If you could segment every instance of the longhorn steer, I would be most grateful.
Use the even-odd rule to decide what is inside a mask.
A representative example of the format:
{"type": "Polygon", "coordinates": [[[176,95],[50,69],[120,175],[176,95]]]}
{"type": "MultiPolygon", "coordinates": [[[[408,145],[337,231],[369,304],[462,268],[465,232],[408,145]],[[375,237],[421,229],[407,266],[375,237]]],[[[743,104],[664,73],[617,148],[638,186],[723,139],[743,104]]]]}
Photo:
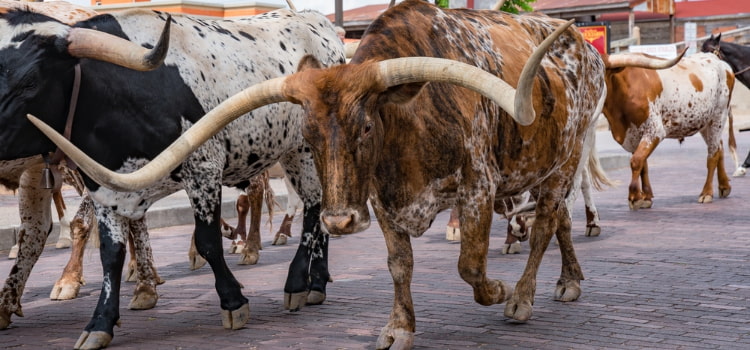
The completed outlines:
{"type": "MultiPolygon", "coordinates": [[[[730,67],[713,54],[699,53],[683,59],[673,67],[661,70],[655,70],[633,67],[606,69],[607,97],[603,112],[609,123],[613,137],[626,150],[632,153],[631,162],[632,178],[629,187],[628,203],[631,209],[650,208],[653,202],[653,193],[648,175],[647,158],[664,138],[675,138],[680,140],[699,132],[707,145],[707,178],[698,199],[699,204],[713,201],[713,177],[717,173],[720,197],[727,197],[732,190],[724,165],[722,135],[727,119],[731,120],[730,100],[734,82],[734,76],[730,67]]],[[[736,160],[734,131],[729,129],[729,146],[732,154],[736,160]]]]}
{"type": "MultiPolygon", "coordinates": [[[[44,16],[22,11],[0,13],[0,31],[18,33],[8,37],[1,49],[2,66],[13,67],[14,79],[3,80],[14,94],[4,96],[1,103],[8,106],[0,115],[3,125],[0,136],[14,147],[0,147],[0,159],[51,152],[55,147],[49,142],[25,146],[21,141],[41,136],[22,116],[30,112],[61,130],[66,118],[60,112],[70,98],[74,65],[80,63],[83,79],[71,140],[111,168],[124,172],[140,167],[222,100],[251,83],[293,72],[296,63],[304,54],[312,54],[326,64],[344,63],[343,47],[329,20],[317,12],[293,12],[281,10],[238,21],[212,21],[184,16],[169,18],[165,13],[146,11],[128,11],[98,16],[70,27],[44,16]],[[160,28],[171,21],[173,30],[169,39],[171,47],[163,66],[148,72],[136,72],[101,61],[108,55],[90,52],[75,42],[80,33],[97,37],[104,31],[150,47],[160,28]],[[86,54],[93,59],[79,59],[75,57],[86,54]]],[[[221,303],[223,327],[235,329],[242,327],[249,317],[248,302],[223,259],[219,224],[221,184],[245,188],[248,179],[280,160],[305,204],[302,239],[285,284],[285,307],[295,310],[306,302],[319,303],[323,301],[329,276],[327,268],[327,236],[320,231],[319,216],[321,192],[310,153],[301,136],[302,109],[291,104],[278,104],[258,110],[239,120],[194,153],[155,184],[133,193],[118,192],[99,186],[87,177],[85,182],[95,203],[100,232],[104,285],[97,309],[75,346],[87,348],[105,347],[111,340],[118,313],[120,278],[123,261],[124,238],[130,222],[140,219],[153,202],[182,188],[186,190],[195,211],[195,242],[198,251],[212,266],[221,303]]],[[[158,64],[157,53],[164,49],[158,44],[145,61],[158,64]]],[[[135,63],[121,63],[126,67],[133,67],[144,59],[137,58],[135,63]]],[[[138,56],[129,52],[118,56],[138,56]]]]}
{"type": "Polygon", "coordinates": [[[556,300],[571,301],[578,299],[583,275],[573,250],[565,201],[582,153],[584,136],[603,105],[606,88],[602,57],[572,28],[565,29],[563,21],[537,16],[518,16],[492,11],[444,10],[422,1],[405,1],[381,14],[370,26],[350,64],[323,69],[317,59],[308,55],[300,64],[299,72],[289,77],[274,79],[250,88],[222,103],[190,129],[161,156],[132,175],[116,174],[93,163],[52,130],[35,121],[57,144],[97,181],[124,187],[160,178],[201,142],[245,111],[274,102],[288,100],[302,105],[306,113],[304,135],[311,147],[323,189],[322,220],[333,235],[359,232],[371,224],[366,201],[371,201],[384,234],[389,253],[388,262],[395,288],[393,311],[378,340],[377,347],[407,348],[412,346],[416,320],[410,290],[413,266],[410,238],[423,234],[439,211],[456,206],[461,222],[462,239],[459,267],[460,276],[473,287],[476,301],[486,306],[508,301],[504,315],[524,322],[531,317],[537,271],[552,234],[557,236],[562,254],[562,272],[555,291],[556,300]],[[528,263],[514,294],[507,283],[489,278],[486,271],[490,224],[495,201],[538,187],[537,215],[528,263]],[[451,59],[416,57],[428,55],[451,59]]]}

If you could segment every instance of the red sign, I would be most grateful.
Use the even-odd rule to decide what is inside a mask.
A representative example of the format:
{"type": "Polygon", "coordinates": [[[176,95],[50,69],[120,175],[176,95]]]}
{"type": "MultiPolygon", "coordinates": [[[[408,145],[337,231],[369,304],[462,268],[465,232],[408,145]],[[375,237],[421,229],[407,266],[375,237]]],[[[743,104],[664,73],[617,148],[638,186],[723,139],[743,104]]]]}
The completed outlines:
{"type": "Polygon", "coordinates": [[[577,24],[579,30],[583,35],[584,39],[594,46],[601,54],[608,53],[609,45],[609,41],[608,28],[605,24],[597,25],[593,25],[577,24]]]}

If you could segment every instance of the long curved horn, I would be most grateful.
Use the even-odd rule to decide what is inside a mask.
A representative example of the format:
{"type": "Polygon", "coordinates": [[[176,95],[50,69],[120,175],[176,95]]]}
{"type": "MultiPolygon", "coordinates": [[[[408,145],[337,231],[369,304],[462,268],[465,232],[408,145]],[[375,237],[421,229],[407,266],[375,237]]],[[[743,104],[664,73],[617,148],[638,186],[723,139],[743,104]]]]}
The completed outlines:
{"type": "Polygon", "coordinates": [[[297,12],[297,10],[292,1],[290,0],[288,0],[286,1],[291,11],[296,12],[297,12]]]}
{"type": "Polygon", "coordinates": [[[536,115],[531,100],[534,78],[542,59],[551,45],[574,21],[570,20],[558,28],[544,40],[532,54],[525,65],[515,89],[503,80],[481,69],[471,65],[451,60],[426,57],[417,57],[393,59],[379,62],[381,78],[387,87],[416,82],[434,81],[454,84],[471,89],[491,99],[516,120],[520,125],[529,126],[534,120],[536,115]]]}
{"type": "Polygon", "coordinates": [[[232,121],[254,109],[273,103],[287,101],[282,92],[282,87],[286,77],[280,77],[254,85],[234,95],[220,104],[208,113],[184,133],[159,155],[137,171],[127,174],[113,172],[95,161],[52,128],[34,116],[27,114],[28,119],[51,140],[90,177],[98,183],[113,190],[126,192],[139,190],[147,187],[160,179],[165,177],[181,163],[185,158],[232,121]]]}
{"type": "Polygon", "coordinates": [[[687,47],[676,57],[670,60],[660,58],[650,57],[638,54],[619,54],[604,56],[604,60],[606,69],[611,69],[629,67],[633,67],[653,69],[663,69],[671,67],[678,63],[686,53],[687,47]]]}
{"type": "Polygon", "coordinates": [[[168,52],[171,16],[168,16],[164,28],[156,45],[150,50],[132,42],[110,34],[86,28],[71,28],[67,38],[69,42],[68,51],[73,57],[90,58],[108,62],[139,71],[148,71],[157,68],[163,61],[168,52]]]}

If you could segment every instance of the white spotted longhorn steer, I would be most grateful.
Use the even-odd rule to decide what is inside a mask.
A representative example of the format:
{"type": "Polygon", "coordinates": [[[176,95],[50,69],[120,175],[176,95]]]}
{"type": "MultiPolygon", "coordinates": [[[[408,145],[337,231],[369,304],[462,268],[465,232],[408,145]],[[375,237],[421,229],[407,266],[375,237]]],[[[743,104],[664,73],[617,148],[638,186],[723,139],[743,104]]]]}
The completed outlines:
{"type": "MultiPolygon", "coordinates": [[[[171,16],[157,11],[132,10],[97,16],[71,26],[29,11],[0,11],[0,31],[13,34],[0,36],[0,66],[7,67],[13,74],[0,80],[0,86],[8,89],[0,102],[0,139],[5,140],[0,150],[0,159],[16,159],[54,151],[54,144],[47,141],[26,145],[23,140],[40,139],[41,135],[23,116],[30,113],[59,130],[63,130],[74,79],[74,67],[79,63],[81,70],[81,86],[70,140],[108,167],[120,172],[128,172],[145,164],[223,100],[251,84],[294,72],[295,66],[304,55],[312,55],[327,65],[344,63],[343,46],[329,20],[318,12],[278,10],[238,21],[213,21],[187,16],[171,16]],[[115,51],[114,56],[128,61],[111,64],[111,44],[126,45],[125,52],[115,51]],[[161,40],[153,45],[162,28],[168,27],[161,40]]],[[[221,184],[245,189],[250,178],[277,162],[282,164],[305,205],[302,237],[299,248],[290,267],[285,288],[285,307],[294,310],[305,304],[323,302],[329,275],[327,264],[327,235],[323,234],[319,220],[321,190],[310,151],[301,134],[303,118],[302,108],[289,103],[267,106],[247,114],[159,177],[138,187],[116,187],[108,189],[93,182],[85,168],[84,182],[95,203],[101,241],[100,249],[104,276],[103,291],[91,321],[75,345],[76,349],[108,346],[119,318],[119,292],[125,240],[131,222],[143,218],[147,209],[158,199],[184,188],[194,208],[195,228],[194,234],[197,250],[210,264],[215,275],[224,328],[241,328],[249,319],[249,304],[223,258],[220,229],[221,184]]]]}
{"type": "Polygon", "coordinates": [[[98,165],[48,126],[34,121],[45,133],[97,181],[112,187],[160,178],[203,142],[243,113],[274,102],[289,101],[302,105],[306,114],[302,131],[310,144],[323,189],[321,219],[332,235],[359,232],[371,224],[366,201],[371,201],[385,237],[395,292],[390,319],[377,340],[377,348],[411,348],[414,339],[415,317],[410,288],[414,266],[410,238],[424,234],[439,211],[456,207],[461,221],[461,249],[458,266],[461,277],[473,287],[475,300],[483,306],[506,302],[505,315],[521,322],[531,318],[537,271],[553,233],[558,239],[562,255],[562,272],[555,291],[556,300],[571,301],[578,299],[583,275],[573,249],[565,200],[582,155],[584,137],[605,103],[604,60],[576,29],[568,28],[563,21],[542,16],[517,16],[495,11],[443,10],[421,0],[408,0],[386,11],[370,25],[350,63],[326,68],[311,55],[301,60],[298,73],[254,85],[217,106],[154,160],[133,174],[118,174],[98,165]],[[490,228],[495,201],[533,189],[539,190],[528,264],[514,291],[507,283],[488,278],[486,270],[490,228]]]}
{"type": "MultiPolygon", "coordinates": [[[[713,201],[713,180],[715,172],[718,179],[719,196],[723,198],[730,194],[731,186],[725,169],[722,134],[728,119],[731,127],[730,99],[734,83],[734,75],[729,65],[712,54],[698,53],[683,59],[671,68],[660,70],[654,70],[637,67],[611,68],[606,69],[607,96],[603,112],[609,123],[613,137],[626,150],[632,153],[631,162],[632,177],[629,187],[628,201],[631,209],[651,208],[653,199],[653,192],[649,181],[647,159],[661,141],[666,138],[682,139],[700,132],[707,145],[707,178],[698,199],[701,204],[713,201]]],[[[729,147],[736,164],[737,162],[734,131],[729,129],[729,147]]],[[[643,54],[631,54],[638,57],[643,54]]]]}

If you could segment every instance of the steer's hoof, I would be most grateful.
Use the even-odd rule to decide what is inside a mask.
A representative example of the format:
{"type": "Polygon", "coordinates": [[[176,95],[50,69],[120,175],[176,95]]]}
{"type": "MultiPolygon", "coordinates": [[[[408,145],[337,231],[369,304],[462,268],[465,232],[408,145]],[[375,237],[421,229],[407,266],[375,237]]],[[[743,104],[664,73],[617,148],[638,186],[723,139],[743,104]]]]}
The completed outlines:
{"type": "Polygon", "coordinates": [[[0,312],[0,330],[2,330],[7,329],[12,322],[11,319],[11,315],[8,311],[3,310],[1,311],[0,312]]]}
{"type": "Polygon", "coordinates": [[[322,292],[313,290],[312,289],[307,296],[306,301],[306,305],[318,305],[322,304],[325,300],[326,298],[326,294],[322,292]]]}
{"type": "Polygon", "coordinates": [[[599,236],[601,232],[601,228],[599,226],[593,225],[591,226],[587,226],[586,229],[585,236],[588,237],[597,237],[599,236]]]}
{"type": "Polygon", "coordinates": [[[746,175],[747,169],[743,167],[738,167],[733,174],[733,177],[741,177],[746,175]]]}
{"type": "Polygon", "coordinates": [[[16,259],[18,255],[19,248],[18,244],[16,244],[11,247],[11,248],[8,255],[8,259],[16,259]]]}
{"type": "Polygon", "coordinates": [[[55,247],[58,249],[67,248],[69,248],[72,244],[72,242],[70,238],[64,237],[60,237],[57,242],[55,247]]]}
{"type": "Polygon", "coordinates": [[[388,326],[387,326],[382,329],[380,334],[376,343],[376,349],[389,349],[393,350],[412,349],[414,341],[414,333],[403,329],[394,329],[388,326]]]}
{"type": "Polygon", "coordinates": [[[647,209],[651,208],[653,203],[652,200],[648,200],[640,199],[639,200],[629,201],[629,206],[631,210],[646,209],[647,209]]]}
{"type": "Polygon", "coordinates": [[[206,264],[206,260],[202,257],[201,256],[196,254],[196,255],[189,256],[190,264],[190,269],[192,270],[196,270],[202,267],[206,264]]]}
{"type": "Polygon", "coordinates": [[[701,195],[698,200],[699,203],[708,204],[708,203],[712,203],[713,200],[713,196],[711,195],[701,195]]]}
{"type": "Polygon", "coordinates": [[[565,302],[569,302],[577,300],[581,294],[580,281],[568,281],[558,280],[555,291],[555,300],[565,302]]]}
{"type": "Polygon", "coordinates": [[[241,258],[238,264],[241,265],[256,265],[259,259],[259,253],[257,252],[243,251],[241,257],[241,258]]]}
{"type": "Polygon", "coordinates": [[[137,271],[135,266],[130,266],[129,264],[128,268],[125,280],[127,281],[125,282],[137,282],[137,271]]]}
{"type": "Polygon", "coordinates": [[[503,244],[503,247],[501,251],[502,254],[517,254],[521,252],[522,250],[521,243],[519,242],[513,242],[515,243],[507,244],[508,243],[503,244]]]}
{"type": "Polygon", "coordinates": [[[50,300],[68,300],[76,298],[80,290],[81,285],[85,284],[83,281],[79,282],[75,282],[64,281],[61,279],[56,282],[50,294],[50,300]]]}
{"type": "Polygon", "coordinates": [[[249,319],[250,313],[249,303],[246,303],[236,310],[232,311],[226,310],[222,310],[222,324],[225,329],[230,329],[235,330],[243,327],[249,319]]]}
{"type": "Polygon", "coordinates": [[[112,339],[112,335],[102,331],[96,331],[91,333],[84,331],[79,338],[75,344],[73,349],[99,349],[104,348],[108,346],[112,339]]]}
{"type": "Polygon", "coordinates": [[[721,198],[726,198],[730,195],[731,191],[731,188],[721,189],[720,187],[719,192],[720,199],[721,198]]]}
{"type": "Polygon", "coordinates": [[[309,293],[306,290],[305,292],[289,293],[285,293],[284,300],[284,309],[294,312],[298,311],[305,305],[307,301],[307,297],[309,293]]]}
{"type": "Polygon", "coordinates": [[[512,298],[512,300],[507,303],[504,311],[504,315],[515,320],[519,322],[525,322],[529,320],[532,314],[533,306],[529,301],[520,301],[516,298],[512,298]]]}
{"type": "Polygon", "coordinates": [[[283,245],[287,244],[288,237],[287,235],[283,233],[279,233],[274,239],[272,242],[272,245],[283,245]]]}
{"type": "Polygon", "coordinates": [[[135,293],[129,304],[128,308],[132,310],[145,310],[149,309],[154,308],[158,300],[158,294],[154,286],[143,286],[137,288],[135,293]]]}
{"type": "Polygon", "coordinates": [[[460,228],[455,228],[450,226],[446,226],[446,240],[451,241],[460,241],[461,231],[460,233],[460,228]]]}

